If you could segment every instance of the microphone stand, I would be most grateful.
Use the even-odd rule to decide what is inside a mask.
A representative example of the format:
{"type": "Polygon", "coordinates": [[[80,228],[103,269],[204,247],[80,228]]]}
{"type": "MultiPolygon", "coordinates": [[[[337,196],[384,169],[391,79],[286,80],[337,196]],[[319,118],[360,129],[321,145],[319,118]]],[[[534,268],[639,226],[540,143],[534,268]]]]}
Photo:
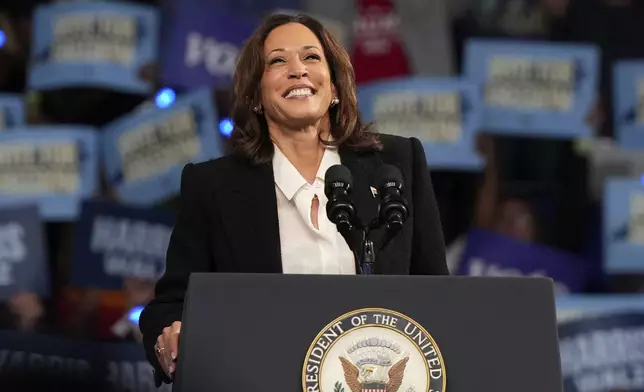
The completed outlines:
{"type": "Polygon", "coordinates": [[[362,246],[362,255],[360,263],[361,265],[361,274],[366,275],[374,275],[375,252],[374,245],[373,241],[369,239],[364,239],[362,246]]]}
{"type": "Polygon", "coordinates": [[[371,234],[374,233],[374,229],[378,229],[385,224],[376,219],[366,230],[359,230],[360,237],[359,240],[359,245],[355,251],[357,272],[362,275],[375,275],[375,261],[377,252],[383,249],[391,240],[399,230],[387,229],[383,236],[374,239],[371,234]]]}

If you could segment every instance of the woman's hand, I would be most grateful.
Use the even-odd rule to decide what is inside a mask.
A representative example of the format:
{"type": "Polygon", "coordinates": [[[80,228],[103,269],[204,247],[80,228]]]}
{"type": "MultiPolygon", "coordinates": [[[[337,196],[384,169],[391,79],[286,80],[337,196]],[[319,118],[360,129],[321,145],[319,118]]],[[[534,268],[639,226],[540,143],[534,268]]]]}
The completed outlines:
{"type": "Polygon", "coordinates": [[[169,378],[173,377],[175,369],[175,364],[178,353],[178,347],[181,325],[181,321],[175,321],[172,325],[163,329],[163,333],[157,338],[155,349],[159,362],[169,378]]]}

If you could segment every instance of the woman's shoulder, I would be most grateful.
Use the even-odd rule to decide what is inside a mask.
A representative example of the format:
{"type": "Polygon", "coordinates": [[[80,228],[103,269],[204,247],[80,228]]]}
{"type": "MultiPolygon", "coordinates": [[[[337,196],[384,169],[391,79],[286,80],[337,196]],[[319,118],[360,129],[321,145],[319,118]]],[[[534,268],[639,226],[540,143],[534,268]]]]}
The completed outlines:
{"type": "Polygon", "coordinates": [[[244,160],[237,156],[233,155],[226,155],[221,157],[200,162],[187,164],[184,169],[184,174],[196,181],[206,181],[221,180],[235,176],[239,171],[243,169],[248,165],[244,160]]]}
{"type": "Polygon", "coordinates": [[[379,134],[379,138],[382,145],[381,151],[380,151],[385,161],[390,161],[401,162],[412,161],[416,152],[417,154],[417,148],[423,148],[420,142],[417,138],[400,136],[389,134],[379,134]]]}

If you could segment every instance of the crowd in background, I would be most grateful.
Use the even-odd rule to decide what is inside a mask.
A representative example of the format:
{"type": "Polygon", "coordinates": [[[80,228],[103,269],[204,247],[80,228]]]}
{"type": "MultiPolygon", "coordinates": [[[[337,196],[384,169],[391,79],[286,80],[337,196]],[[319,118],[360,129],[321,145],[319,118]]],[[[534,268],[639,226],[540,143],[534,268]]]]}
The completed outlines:
{"type": "MultiPolygon", "coordinates": [[[[359,0],[320,1],[308,0],[301,7],[353,31],[352,37],[344,37],[355,63],[357,80],[361,85],[403,77],[445,77],[463,74],[467,43],[474,38],[492,38],[522,42],[591,44],[600,50],[597,91],[584,122],[593,130],[590,138],[554,138],[496,133],[492,128],[477,131],[475,149],[484,163],[477,171],[445,167],[430,168],[448,250],[448,264],[452,273],[473,273],[472,266],[462,269],[471,231],[480,230],[521,242],[535,244],[575,258],[586,264],[584,279],[564,291],[580,294],[633,294],[644,291],[644,279],[636,273],[606,273],[603,268],[603,235],[604,181],[614,175],[635,178],[644,174],[644,153],[619,151],[613,119],[613,65],[620,60],[644,58],[644,3],[634,0],[359,0]],[[369,21],[360,18],[360,10],[373,6],[398,8],[400,36],[388,53],[375,56],[362,47],[357,38],[369,21]],[[358,10],[347,14],[347,6],[358,10]]],[[[130,321],[131,310],[146,304],[153,297],[154,279],[123,277],[121,288],[81,287],[71,283],[79,220],[46,220],[42,229],[50,277],[48,295],[22,290],[12,293],[0,309],[0,329],[33,332],[98,342],[137,342],[140,336],[135,322],[130,321]]],[[[59,124],[89,126],[100,129],[121,117],[158,103],[158,90],[171,86],[181,98],[182,88],[166,83],[161,60],[144,65],[138,70],[140,78],[153,87],[145,94],[111,90],[107,87],[76,86],[38,91],[29,87],[35,9],[46,1],[25,0],[0,2],[0,93],[23,95],[25,123],[31,126],[59,124]]],[[[295,1],[269,2],[203,0],[205,14],[220,7],[235,7],[234,12],[264,13],[270,9],[293,8],[295,1]]],[[[227,85],[209,86],[218,123],[229,113],[231,93],[227,85]]],[[[98,189],[91,197],[91,201],[125,203],[102,170],[98,189]]],[[[147,207],[174,214],[178,209],[176,194],[147,207]]],[[[159,8],[182,7],[181,1],[128,1],[159,8]]],[[[163,38],[171,29],[171,16],[162,12],[160,52],[164,50],[163,38]]],[[[223,144],[227,136],[223,128],[216,131],[223,144]]],[[[638,360],[644,364],[644,350],[638,360]]],[[[640,253],[644,264],[644,249],[640,253]]]]}

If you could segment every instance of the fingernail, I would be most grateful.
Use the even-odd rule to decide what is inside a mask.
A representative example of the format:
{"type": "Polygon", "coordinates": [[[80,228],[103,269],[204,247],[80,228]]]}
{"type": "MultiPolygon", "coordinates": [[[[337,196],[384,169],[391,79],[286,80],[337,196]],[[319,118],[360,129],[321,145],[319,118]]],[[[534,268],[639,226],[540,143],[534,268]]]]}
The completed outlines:
{"type": "Polygon", "coordinates": [[[174,373],[174,366],[172,365],[170,365],[168,369],[170,373],[174,373]]]}
{"type": "Polygon", "coordinates": [[[175,352],[172,352],[171,355],[172,359],[175,360],[176,360],[177,356],[175,352]]]}

